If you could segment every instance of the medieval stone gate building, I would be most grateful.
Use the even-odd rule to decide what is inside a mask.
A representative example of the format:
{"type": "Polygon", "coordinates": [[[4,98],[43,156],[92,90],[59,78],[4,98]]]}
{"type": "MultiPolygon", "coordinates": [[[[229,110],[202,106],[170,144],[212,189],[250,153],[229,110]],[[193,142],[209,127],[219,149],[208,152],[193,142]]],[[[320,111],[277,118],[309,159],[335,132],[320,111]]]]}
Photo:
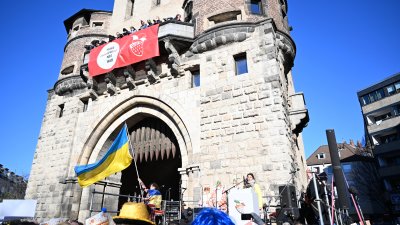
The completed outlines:
{"type": "MultiPolygon", "coordinates": [[[[90,207],[97,208],[102,201],[110,211],[116,211],[123,200],[111,196],[90,198],[93,190],[103,190],[103,185],[93,185],[82,190],[76,182],[74,166],[95,162],[103,156],[123,124],[127,123],[141,178],[147,183],[155,181],[169,191],[168,195],[175,200],[182,196],[189,203],[198,201],[203,186],[214,186],[219,179],[227,188],[239,181],[247,172],[254,172],[265,196],[276,194],[279,186],[292,179],[299,192],[306,183],[304,152],[301,133],[309,120],[302,93],[295,93],[291,71],[296,51],[295,45],[289,34],[286,0],[228,0],[218,1],[196,0],[115,0],[113,12],[84,9],[64,21],[68,36],[64,51],[64,57],[58,79],[48,94],[48,100],[25,198],[38,200],[36,216],[40,221],[55,217],[84,219],[88,217],[90,207]],[[107,40],[108,35],[118,32],[133,25],[137,28],[140,20],[172,17],[176,14],[183,14],[184,22],[170,20],[161,24],[159,30],[160,56],[122,68],[93,78],[89,77],[87,66],[89,52],[84,48],[94,40],[107,40]],[[299,173],[289,173],[298,168],[299,173]]],[[[131,167],[106,179],[102,184],[107,184],[106,192],[131,195],[138,190],[135,168],[131,167]]]]}

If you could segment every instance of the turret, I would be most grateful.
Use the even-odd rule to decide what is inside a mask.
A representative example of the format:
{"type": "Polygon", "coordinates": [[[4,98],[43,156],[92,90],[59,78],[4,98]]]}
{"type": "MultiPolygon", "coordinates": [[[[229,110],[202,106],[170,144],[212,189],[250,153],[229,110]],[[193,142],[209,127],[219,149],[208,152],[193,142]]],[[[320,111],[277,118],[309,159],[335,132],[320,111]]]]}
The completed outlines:
{"type": "Polygon", "coordinates": [[[67,38],[67,42],[64,48],[64,56],[58,78],[58,80],[54,86],[55,93],[58,95],[64,95],[68,93],[72,93],[82,89],[86,88],[85,77],[81,75],[81,66],[87,63],[90,50],[89,45],[90,47],[93,41],[108,41],[108,32],[109,20],[112,12],[86,9],[83,9],[64,21],[64,24],[68,35],[67,38]]]}
{"type": "Polygon", "coordinates": [[[287,18],[287,4],[286,0],[252,0],[244,1],[240,0],[224,1],[216,1],[211,4],[206,0],[185,0],[183,6],[185,13],[185,19],[193,21],[196,27],[196,34],[199,34],[206,30],[230,23],[241,22],[257,22],[268,18],[272,18],[278,30],[289,33],[289,28],[287,18]]]}

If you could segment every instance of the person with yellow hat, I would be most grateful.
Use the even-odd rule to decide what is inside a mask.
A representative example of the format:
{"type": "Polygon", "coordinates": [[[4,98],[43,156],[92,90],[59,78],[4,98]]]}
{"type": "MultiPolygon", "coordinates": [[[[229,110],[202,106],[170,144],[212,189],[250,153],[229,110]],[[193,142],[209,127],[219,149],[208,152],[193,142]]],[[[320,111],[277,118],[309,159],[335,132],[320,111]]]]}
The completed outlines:
{"type": "Polygon", "coordinates": [[[150,219],[150,214],[147,206],[143,203],[130,202],[126,202],[122,207],[119,216],[114,216],[113,219],[116,224],[123,225],[127,224],[140,225],[157,225],[152,221],[150,219]]]}

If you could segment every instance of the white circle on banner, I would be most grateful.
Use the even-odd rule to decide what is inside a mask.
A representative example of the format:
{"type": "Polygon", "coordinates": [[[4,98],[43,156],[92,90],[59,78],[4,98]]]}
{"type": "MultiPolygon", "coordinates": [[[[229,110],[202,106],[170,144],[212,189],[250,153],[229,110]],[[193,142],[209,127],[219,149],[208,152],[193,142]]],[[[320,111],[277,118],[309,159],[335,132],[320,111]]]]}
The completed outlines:
{"type": "Polygon", "coordinates": [[[117,57],[119,53],[120,47],[118,43],[114,42],[111,42],[109,43],[103,47],[99,54],[97,58],[97,63],[100,68],[104,69],[108,69],[112,68],[115,64],[117,60],[117,57]]]}

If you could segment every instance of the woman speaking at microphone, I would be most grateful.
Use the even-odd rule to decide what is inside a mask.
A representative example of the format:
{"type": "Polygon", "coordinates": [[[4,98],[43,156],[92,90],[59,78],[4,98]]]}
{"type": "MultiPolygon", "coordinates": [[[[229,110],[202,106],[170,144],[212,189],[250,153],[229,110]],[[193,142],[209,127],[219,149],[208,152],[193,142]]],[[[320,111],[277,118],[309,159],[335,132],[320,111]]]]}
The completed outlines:
{"type": "Polygon", "coordinates": [[[258,199],[258,204],[260,211],[262,211],[263,203],[262,195],[260,186],[257,184],[255,179],[253,173],[248,173],[246,177],[245,188],[252,188],[256,194],[258,199]]]}

